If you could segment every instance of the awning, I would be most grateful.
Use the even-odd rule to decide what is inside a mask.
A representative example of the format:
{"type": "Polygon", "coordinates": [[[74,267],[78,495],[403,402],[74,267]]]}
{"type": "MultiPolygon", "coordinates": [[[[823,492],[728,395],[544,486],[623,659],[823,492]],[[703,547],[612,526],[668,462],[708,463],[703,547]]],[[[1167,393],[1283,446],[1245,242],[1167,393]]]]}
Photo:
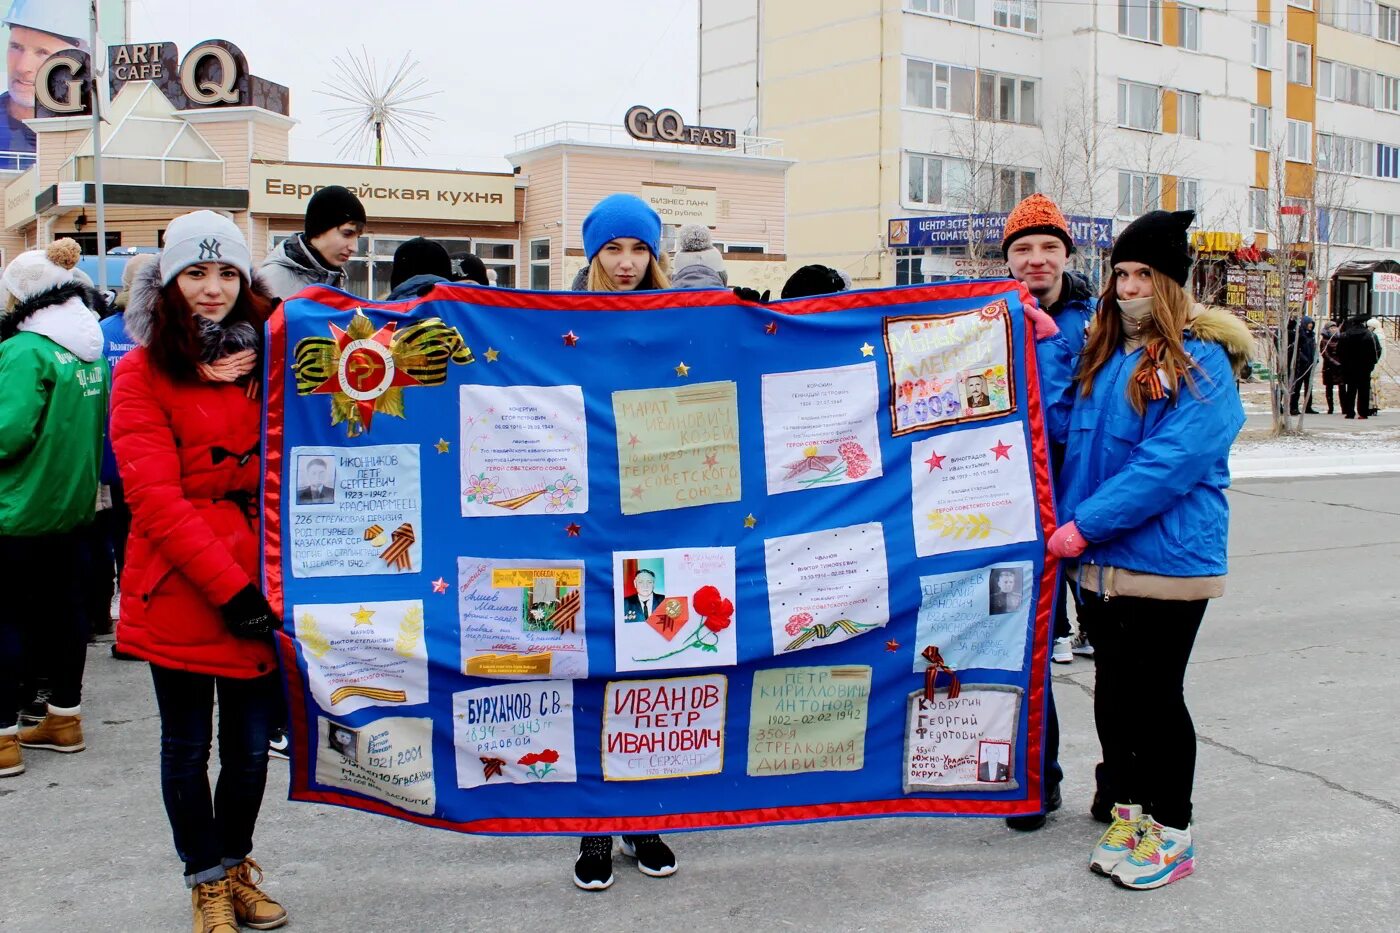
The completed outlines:
{"type": "MultiPolygon", "coordinates": [[[[250,201],[247,189],[115,184],[104,184],[104,203],[110,207],[151,207],[175,209],[199,209],[204,208],[228,211],[246,210],[250,201]]],[[[35,212],[39,214],[63,213],[74,207],[95,206],[95,185],[88,182],[66,182],[50,186],[35,196],[35,212]]]]}
{"type": "Polygon", "coordinates": [[[1345,262],[1337,266],[1333,273],[1333,278],[1347,278],[1366,279],[1377,273],[1400,273],[1400,262],[1387,259],[1368,261],[1361,261],[1357,260],[1345,262]]]}

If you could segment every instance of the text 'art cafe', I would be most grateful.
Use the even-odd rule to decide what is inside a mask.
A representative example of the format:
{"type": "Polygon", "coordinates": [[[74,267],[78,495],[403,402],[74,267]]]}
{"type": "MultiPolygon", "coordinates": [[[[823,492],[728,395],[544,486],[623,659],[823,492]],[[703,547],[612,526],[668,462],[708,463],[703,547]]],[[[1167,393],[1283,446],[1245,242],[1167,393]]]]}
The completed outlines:
{"type": "MultiPolygon", "coordinates": [[[[584,262],[581,224],[592,204],[613,191],[630,191],[648,200],[664,218],[668,245],[682,223],[704,223],[724,252],[731,283],[778,290],[785,278],[785,177],[790,162],[777,155],[777,144],[718,128],[686,126],[675,111],[634,107],[618,125],[562,123],[517,136],[511,172],[492,173],[289,162],[289,133],[294,125],[288,88],[252,75],[241,51],[228,41],[210,40],[181,55],[172,43],[129,44],[107,49],[111,101],[103,110],[101,145],[108,250],[160,247],[168,221],[189,210],[212,209],[229,213],[247,235],[256,263],[281,239],[300,231],[307,201],[320,186],[343,185],[361,197],[370,220],[349,268],[349,290],[371,300],[386,296],[393,252],[402,241],[419,235],[440,240],[452,254],[471,251],[483,260],[501,287],[564,289],[584,262]]],[[[84,82],[91,64],[86,52],[65,49],[44,62],[36,79],[36,163],[25,172],[0,172],[5,201],[0,260],[63,236],[77,238],[87,255],[96,255],[92,106],[84,82]]]]}

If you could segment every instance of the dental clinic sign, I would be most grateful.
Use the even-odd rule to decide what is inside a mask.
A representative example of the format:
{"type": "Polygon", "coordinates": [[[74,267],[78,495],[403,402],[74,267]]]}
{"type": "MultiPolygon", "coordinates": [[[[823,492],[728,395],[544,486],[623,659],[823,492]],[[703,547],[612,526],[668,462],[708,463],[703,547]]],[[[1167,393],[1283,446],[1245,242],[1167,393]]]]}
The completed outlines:
{"type": "MultiPolygon", "coordinates": [[[[1008,212],[942,215],[893,219],[888,222],[888,245],[892,247],[929,247],[964,246],[971,242],[999,246],[1002,241],[1008,212]]],[[[1072,241],[1079,247],[1111,248],[1113,240],[1113,222],[1111,218],[1079,216],[1068,216],[1072,241]]]]}

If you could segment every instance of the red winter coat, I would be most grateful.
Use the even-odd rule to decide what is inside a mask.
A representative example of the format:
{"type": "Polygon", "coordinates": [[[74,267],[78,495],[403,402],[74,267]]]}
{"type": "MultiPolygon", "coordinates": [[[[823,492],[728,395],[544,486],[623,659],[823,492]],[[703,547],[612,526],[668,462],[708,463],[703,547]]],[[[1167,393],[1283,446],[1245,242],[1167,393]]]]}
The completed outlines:
{"type": "Polygon", "coordinates": [[[122,582],[117,647],[160,666],[244,679],[264,675],[278,669],[271,643],[238,638],[228,632],[217,608],[259,578],[258,505],[260,470],[261,405],[241,384],[175,382],[156,369],[143,345],[130,352],[117,366],[112,395],[111,437],[132,519],[122,582]]]}

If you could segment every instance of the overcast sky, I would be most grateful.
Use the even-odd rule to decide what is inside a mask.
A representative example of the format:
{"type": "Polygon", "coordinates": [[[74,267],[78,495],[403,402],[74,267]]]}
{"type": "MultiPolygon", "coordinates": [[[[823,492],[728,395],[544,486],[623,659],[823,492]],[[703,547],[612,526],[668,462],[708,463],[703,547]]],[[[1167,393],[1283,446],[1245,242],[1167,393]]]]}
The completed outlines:
{"type": "Polygon", "coordinates": [[[242,0],[220,4],[191,0],[130,0],[131,41],[174,41],[182,54],[205,38],[225,38],[243,49],[253,73],[291,88],[292,116],[301,121],[291,132],[291,158],[301,161],[371,162],[368,150],[347,158],[338,154],[325,110],[340,104],[316,92],[337,73],[332,60],[366,49],[381,69],[399,62],[407,52],[420,61],[419,72],[437,94],[422,105],[441,118],[430,126],[431,137],[420,157],[401,149],[395,163],[438,168],[503,170],[517,133],[565,120],[620,124],[626,108],[635,103],[675,107],[690,121],[696,114],[697,0],[380,0],[242,0]]]}

